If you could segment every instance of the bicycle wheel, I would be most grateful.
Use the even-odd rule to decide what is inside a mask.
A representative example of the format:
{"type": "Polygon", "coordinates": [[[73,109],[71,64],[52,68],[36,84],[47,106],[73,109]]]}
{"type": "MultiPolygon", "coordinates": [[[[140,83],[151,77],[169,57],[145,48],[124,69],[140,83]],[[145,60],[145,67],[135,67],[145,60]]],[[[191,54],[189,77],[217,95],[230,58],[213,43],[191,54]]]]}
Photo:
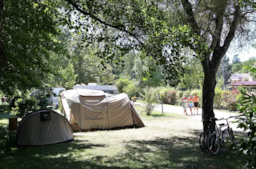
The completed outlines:
{"type": "Polygon", "coordinates": [[[226,129],[221,132],[221,137],[222,139],[220,145],[224,147],[228,145],[229,139],[230,139],[228,135],[228,130],[226,129]]]}
{"type": "Polygon", "coordinates": [[[234,134],[232,128],[230,128],[229,133],[230,139],[232,142],[233,144],[234,142],[234,134]]]}
{"type": "Polygon", "coordinates": [[[217,134],[211,134],[208,139],[208,151],[213,155],[217,154],[219,151],[220,147],[220,143],[216,135],[217,134]]]}
{"type": "Polygon", "coordinates": [[[208,140],[208,132],[203,132],[202,134],[201,132],[199,139],[199,143],[200,147],[203,152],[208,152],[207,142],[208,140]]]}

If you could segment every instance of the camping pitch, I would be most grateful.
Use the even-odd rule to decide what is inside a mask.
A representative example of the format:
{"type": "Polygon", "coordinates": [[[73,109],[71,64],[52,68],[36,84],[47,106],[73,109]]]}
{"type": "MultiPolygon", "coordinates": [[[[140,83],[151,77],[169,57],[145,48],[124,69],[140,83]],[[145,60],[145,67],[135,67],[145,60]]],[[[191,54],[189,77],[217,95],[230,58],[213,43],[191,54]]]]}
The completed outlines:
{"type": "Polygon", "coordinates": [[[123,93],[115,95],[108,94],[101,91],[96,90],[80,89],[75,89],[71,90],[61,91],[61,99],[64,110],[68,119],[72,123],[77,123],[79,127],[79,130],[104,129],[108,129],[120,127],[126,127],[130,126],[143,127],[145,126],[137,113],[131,104],[127,94],[123,93]]]}
{"type": "Polygon", "coordinates": [[[73,139],[73,132],[70,124],[67,119],[63,116],[54,111],[50,110],[40,110],[35,112],[31,113],[24,117],[20,123],[19,127],[17,131],[17,137],[16,137],[18,146],[19,145],[44,145],[58,143],[68,141],[73,139]]]}

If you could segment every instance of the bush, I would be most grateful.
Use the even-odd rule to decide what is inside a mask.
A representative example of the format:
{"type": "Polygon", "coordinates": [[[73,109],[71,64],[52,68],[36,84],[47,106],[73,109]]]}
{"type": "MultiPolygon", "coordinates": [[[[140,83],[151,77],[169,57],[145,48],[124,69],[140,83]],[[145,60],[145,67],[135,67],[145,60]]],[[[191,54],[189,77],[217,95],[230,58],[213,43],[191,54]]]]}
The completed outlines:
{"type": "Polygon", "coordinates": [[[16,116],[21,118],[27,115],[27,114],[39,109],[38,102],[39,104],[39,101],[32,97],[27,97],[29,96],[25,94],[25,95],[22,96],[22,98],[18,98],[18,99],[14,101],[14,106],[12,108],[12,114],[14,114],[16,116]]]}
{"type": "Polygon", "coordinates": [[[181,99],[182,99],[184,95],[183,91],[179,91],[181,90],[177,91],[176,96],[177,99],[176,100],[177,105],[181,106],[182,104],[181,99]]]}
{"type": "Polygon", "coordinates": [[[120,93],[124,92],[124,88],[130,84],[130,80],[122,78],[121,78],[117,80],[115,84],[117,87],[120,93]]]}
{"type": "Polygon", "coordinates": [[[255,136],[256,130],[255,124],[256,110],[256,99],[255,95],[256,91],[256,88],[252,88],[254,89],[249,89],[245,92],[242,91],[242,95],[240,99],[241,106],[239,106],[239,111],[243,114],[239,117],[238,117],[236,122],[239,122],[238,127],[243,129],[244,131],[248,132],[246,135],[233,145],[241,154],[245,154],[248,155],[251,168],[255,168],[256,166],[256,148],[255,150],[256,144],[256,134],[255,136]]]}
{"type": "Polygon", "coordinates": [[[193,98],[194,93],[195,95],[196,93],[199,98],[199,105],[202,105],[202,90],[193,90],[189,93],[192,95],[193,98]]]}
{"type": "Polygon", "coordinates": [[[55,93],[53,93],[52,88],[48,86],[44,86],[46,87],[42,87],[41,89],[37,89],[32,92],[31,95],[31,96],[37,98],[35,99],[39,100],[38,106],[40,106],[40,109],[46,109],[48,105],[51,105],[50,101],[51,102],[50,98],[52,94],[53,95],[55,96],[55,93]]]}
{"type": "Polygon", "coordinates": [[[8,102],[9,102],[9,106],[10,106],[12,110],[12,114],[14,114],[18,117],[23,117],[27,114],[39,109],[46,109],[49,104],[50,100],[50,96],[55,94],[53,93],[51,88],[46,86],[39,90],[40,89],[35,90],[31,93],[28,91],[24,92],[26,93],[21,93],[21,92],[17,90],[12,97],[11,96],[8,102]]]}
{"type": "Polygon", "coordinates": [[[228,91],[224,91],[223,94],[223,99],[225,102],[227,109],[231,111],[236,111],[237,109],[237,105],[236,98],[238,94],[239,96],[239,91],[231,91],[233,92],[228,91]]]}
{"type": "Polygon", "coordinates": [[[221,106],[222,101],[223,97],[223,90],[218,87],[215,88],[214,105],[213,103],[214,108],[215,108],[219,109],[221,106]]]}
{"type": "Polygon", "coordinates": [[[138,88],[135,83],[136,82],[131,82],[131,83],[123,88],[123,90],[129,97],[130,98],[137,95],[138,93],[138,88]]]}
{"type": "Polygon", "coordinates": [[[165,104],[169,103],[168,102],[167,97],[167,92],[169,89],[164,87],[162,88],[157,89],[159,90],[160,100],[161,101],[165,104]]]}
{"type": "Polygon", "coordinates": [[[22,94],[21,91],[20,91],[16,89],[13,93],[13,95],[12,96],[8,96],[7,101],[9,104],[10,109],[13,109],[11,108],[15,107],[15,102],[20,98],[22,98],[22,94]]]}
{"type": "Polygon", "coordinates": [[[187,90],[183,92],[183,97],[185,94],[188,98],[189,96],[191,93],[191,91],[190,90],[187,90]]]}
{"type": "Polygon", "coordinates": [[[151,88],[146,88],[142,91],[144,92],[139,94],[141,95],[143,101],[145,101],[145,110],[147,114],[147,115],[151,115],[151,113],[153,110],[155,106],[155,103],[158,103],[159,101],[160,96],[159,91],[159,89],[151,88]]]}
{"type": "Polygon", "coordinates": [[[167,94],[166,92],[168,102],[172,105],[176,105],[175,104],[177,100],[176,93],[178,92],[175,90],[169,90],[168,92],[167,90],[167,94]]]}

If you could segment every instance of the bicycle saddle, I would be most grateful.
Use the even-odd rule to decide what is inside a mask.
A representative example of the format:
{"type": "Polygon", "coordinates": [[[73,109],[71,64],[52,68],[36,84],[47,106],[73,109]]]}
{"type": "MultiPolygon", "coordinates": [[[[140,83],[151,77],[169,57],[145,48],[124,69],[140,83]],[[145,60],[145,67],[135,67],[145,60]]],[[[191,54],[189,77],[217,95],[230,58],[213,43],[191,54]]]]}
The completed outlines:
{"type": "Polygon", "coordinates": [[[215,118],[210,118],[210,121],[214,121],[218,120],[218,119],[214,117],[215,118]]]}

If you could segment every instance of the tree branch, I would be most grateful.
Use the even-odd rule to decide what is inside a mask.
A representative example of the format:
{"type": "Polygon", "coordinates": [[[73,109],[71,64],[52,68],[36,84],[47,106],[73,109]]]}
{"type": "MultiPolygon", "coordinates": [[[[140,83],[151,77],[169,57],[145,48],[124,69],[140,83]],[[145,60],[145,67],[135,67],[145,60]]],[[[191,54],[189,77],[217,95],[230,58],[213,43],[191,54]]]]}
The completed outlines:
{"type": "Polygon", "coordinates": [[[226,38],[222,47],[221,46],[222,52],[221,50],[222,55],[224,55],[228,49],[235,35],[235,31],[236,31],[239,24],[241,20],[241,10],[239,4],[234,8],[236,9],[234,19],[230,27],[229,33],[228,34],[226,38]]]}
{"type": "Polygon", "coordinates": [[[223,17],[224,17],[227,4],[227,0],[222,0],[222,3],[217,5],[216,8],[218,8],[216,13],[216,22],[214,34],[212,34],[212,38],[213,38],[210,48],[212,50],[214,50],[217,45],[218,49],[220,46],[221,35],[223,26],[223,17]]]}
{"type": "Polygon", "coordinates": [[[130,33],[127,29],[126,31],[125,25],[113,25],[106,22],[102,20],[93,14],[81,9],[76,3],[71,0],[65,0],[70,4],[78,11],[87,16],[88,16],[102,24],[112,28],[114,28],[124,32],[128,34],[138,41],[142,46],[145,46],[143,42],[139,40],[137,36],[131,32],[130,33]]]}
{"type": "Polygon", "coordinates": [[[198,35],[200,35],[200,29],[195,19],[194,14],[193,12],[191,3],[187,0],[181,0],[182,4],[183,7],[187,15],[187,19],[190,24],[193,31],[198,35]]]}

